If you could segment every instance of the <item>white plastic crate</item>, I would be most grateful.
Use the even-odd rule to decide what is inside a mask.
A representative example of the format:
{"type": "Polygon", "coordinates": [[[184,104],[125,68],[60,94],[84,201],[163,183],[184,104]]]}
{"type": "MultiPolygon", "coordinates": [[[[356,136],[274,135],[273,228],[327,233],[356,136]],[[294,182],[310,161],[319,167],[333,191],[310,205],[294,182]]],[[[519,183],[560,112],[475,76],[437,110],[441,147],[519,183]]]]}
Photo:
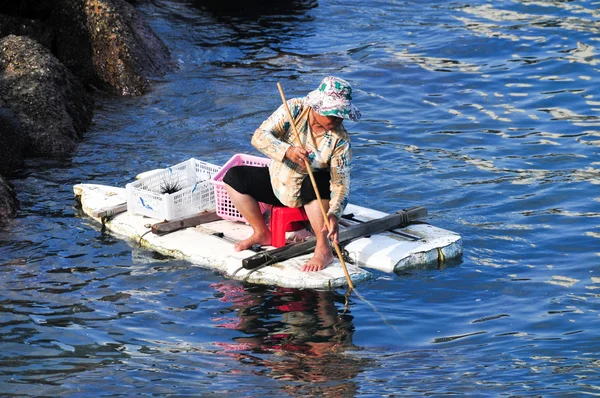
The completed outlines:
{"type": "MultiPolygon", "coordinates": [[[[238,211],[233,204],[226,190],[225,185],[222,181],[226,173],[231,167],[243,165],[247,166],[266,167],[270,164],[270,159],[246,154],[236,154],[228,161],[212,179],[211,182],[214,186],[214,191],[216,206],[216,211],[217,215],[224,219],[238,221],[246,222],[245,218],[238,211]]],[[[262,213],[263,213],[270,208],[270,205],[260,202],[258,202],[262,213]]]]}
{"type": "Polygon", "coordinates": [[[220,170],[220,166],[215,165],[192,158],[186,161],[149,175],[126,185],[128,211],[132,214],[138,214],[161,220],[171,220],[196,214],[203,211],[211,211],[215,209],[214,189],[210,182],[211,178],[220,170]],[[161,193],[167,185],[175,184],[182,189],[174,193],[161,193]]]}

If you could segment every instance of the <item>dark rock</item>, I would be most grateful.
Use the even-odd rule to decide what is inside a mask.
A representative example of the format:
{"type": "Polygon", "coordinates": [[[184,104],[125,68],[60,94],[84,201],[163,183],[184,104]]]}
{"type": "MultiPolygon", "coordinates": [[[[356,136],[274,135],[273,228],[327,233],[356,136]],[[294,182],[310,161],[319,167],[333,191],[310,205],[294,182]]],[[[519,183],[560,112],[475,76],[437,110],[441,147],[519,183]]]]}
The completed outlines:
{"type": "Polygon", "coordinates": [[[12,34],[18,36],[27,36],[37,41],[50,50],[52,43],[52,31],[45,26],[41,20],[29,19],[0,14],[0,38],[5,37],[12,34]]]}
{"type": "Polygon", "coordinates": [[[51,13],[59,0],[0,0],[0,13],[24,18],[43,19],[47,18],[51,13]]]}
{"type": "Polygon", "coordinates": [[[26,137],[20,123],[14,114],[8,109],[4,103],[0,99],[0,172],[7,172],[13,170],[18,167],[22,166],[24,158],[24,152],[26,144],[26,137]]]}
{"type": "Polygon", "coordinates": [[[17,118],[26,137],[26,154],[64,157],[71,154],[83,132],[88,129],[93,113],[93,103],[85,89],[76,77],[47,50],[37,42],[27,37],[10,35],[0,40],[0,97],[17,118]]]}
{"type": "Polygon", "coordinates": [[[0,226],[4,225],[9,219],[14,217],[18,209],[18,203],[14,189],[12,185],[4,177],[0,175],[0,226]]]}
{"type": "Polygon", "coordinates": [[[170,54],[168,48],[154,33],[146,22],[142,20],[133,6],[124,0],[60,0],[48,22],[54,28],[56,36],[54,50],[57,57],[86,83],[98,86],[118,95],[141,95],[149,89],[149,78],[163,74],[170,68],[170,54]]]}

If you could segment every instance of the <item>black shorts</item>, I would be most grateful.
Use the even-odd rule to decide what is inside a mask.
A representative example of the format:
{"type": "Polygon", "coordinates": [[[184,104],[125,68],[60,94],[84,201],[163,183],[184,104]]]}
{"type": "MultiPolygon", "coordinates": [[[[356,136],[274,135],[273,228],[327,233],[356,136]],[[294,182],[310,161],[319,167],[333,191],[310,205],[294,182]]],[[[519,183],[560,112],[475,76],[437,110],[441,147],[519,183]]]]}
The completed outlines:
{"type": "MultiPolygon", "coordinates": [[[[251,195],[257,201],[278,206],[284,206],[275,195],[270,180],[269,167],[243,166],[234,166],[228,170],[222,181],[227,184],[239,193],[251,195]]],[[[330,171],[324,171],[312,172],[318,188],[321,199],[330,200],[330,171]]],[[[303,205],[317,199],[309,176],[307,175],[302,184],[300,192],[300,198],[303,205]]]]}

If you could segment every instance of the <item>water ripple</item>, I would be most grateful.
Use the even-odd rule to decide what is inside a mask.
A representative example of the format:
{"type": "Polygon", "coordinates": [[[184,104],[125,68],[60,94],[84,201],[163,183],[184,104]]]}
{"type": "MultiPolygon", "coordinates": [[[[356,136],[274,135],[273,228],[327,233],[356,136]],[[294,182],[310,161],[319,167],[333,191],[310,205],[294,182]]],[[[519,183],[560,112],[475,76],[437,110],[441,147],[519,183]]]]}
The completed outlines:
{"type": "Polygon", "coordinates": [[[260,14],[209,9],[202,1],[138,1],[138,9],[169,47],[179,68],[154,82],[152,92],[142,97],[117,99],[98,94],[94,124],[70,160],[31,159],[13,178],[22,207],[16,220],[0,233],[0,333],[2,340],[0,383],[3,393],[24,396],[111,395],[234,395],[239,396],[338,395],[581,395],[598,393],[597,327],[600,280],[598,273],[599,161],[598,10],[594,1],[477,1],[466,3],[372,1],[366,13],[364,3],[296,1],[264,7],[260,14]],[[360,122],[346,124],[353,142],[352,202],[390,212],[417,204],[428,207],[430,223],[462,234],[465,255],[456,263],[401,270],[392,274],[378,274],[360,290],[373,308],[352,295],[347,302],[342,292],[317,292],[240,284],[180,260],[169,259],[108,234],[82,214],[73,199],[71,186],[82,181],[123,186],[141,172],[178,163],[193,156],[220,165],[236,153],[253,151],[249,142],[252,133],[280,102],[275,83],[281,82],[290,98],[304,95],[328,74],[339,74],[354,84],[354,99],[364,115],[360,122]]]}

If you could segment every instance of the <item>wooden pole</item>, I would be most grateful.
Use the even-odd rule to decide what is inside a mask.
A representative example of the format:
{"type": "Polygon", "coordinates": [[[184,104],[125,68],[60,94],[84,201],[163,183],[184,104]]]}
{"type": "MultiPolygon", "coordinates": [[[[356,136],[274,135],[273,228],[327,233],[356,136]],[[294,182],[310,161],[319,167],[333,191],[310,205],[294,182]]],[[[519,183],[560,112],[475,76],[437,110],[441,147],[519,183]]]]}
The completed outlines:
{"type": "MultiPolygon", "coordinates": [[[[381,218],[359,223],[348,227],[339,232],[338,241],[344,243],[359,237],[376,234],[396,228],[401,228],[406,226],[412,221],[427,216],[427,208],[419,206],[397,212],[381,218]]],[[[260,252],[242,260],[243,268],[249,270],[263,266],[267,263],[274,263],[283,261],[306,253],[315,248],[316,243],[314,237],[306,241],[290,244],[282,247],[260,252]]]]}
{"type": "MultiPolygon", "coordinates": [[[[304,162],[319,204],[324,220],[325,225],[330,233],[331,232],[331,228],[327,214],[322,203],[318,188],[311,169],[310,165],[305,158],[304,162]]],[[[287,103],[282,87],[278,81],[277,85],[292,128],[295,135],[296,140],[300,146],[304,149],[304,147],[300,139],[299,134],[295,125],[293,117],[287,103]]],[[[344,260],[338,244],[334,241],[333,243],[336,253],[341,264],[346,277],[349,288],[354,289],[353,285],[344,260]]]]}

